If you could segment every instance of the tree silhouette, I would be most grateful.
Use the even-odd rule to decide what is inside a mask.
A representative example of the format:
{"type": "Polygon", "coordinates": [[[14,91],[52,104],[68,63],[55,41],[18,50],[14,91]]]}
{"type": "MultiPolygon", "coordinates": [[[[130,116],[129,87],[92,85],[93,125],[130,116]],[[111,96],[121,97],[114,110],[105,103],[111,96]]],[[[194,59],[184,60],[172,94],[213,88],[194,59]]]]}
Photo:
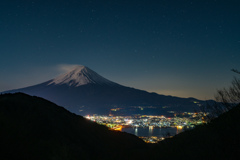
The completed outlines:
{"type": "Polygon", "coordinates": [[[240,71],[239,71],[235,69],[230,70],[238,74],[240,74],[240,71]]]}
{"type": "MultiPolygon", "coordinates": [[[[239,104],[240,102],[240,79],[236,77],[234,77],[232,81],[230,86],[227,88],[225,88],[217,90],[217,95],[216,93],[215,98],[216,102],[209,104],[201,108],[201,111],[206,113],[207,112],[208,112],[207,121],[211,120],[215,118],[221,114],[227,111],[228,111],[239,104]]],[[[230,70],[238,74],[240,74],[240,73],[238,70],[234,69],[230,70]]]]}

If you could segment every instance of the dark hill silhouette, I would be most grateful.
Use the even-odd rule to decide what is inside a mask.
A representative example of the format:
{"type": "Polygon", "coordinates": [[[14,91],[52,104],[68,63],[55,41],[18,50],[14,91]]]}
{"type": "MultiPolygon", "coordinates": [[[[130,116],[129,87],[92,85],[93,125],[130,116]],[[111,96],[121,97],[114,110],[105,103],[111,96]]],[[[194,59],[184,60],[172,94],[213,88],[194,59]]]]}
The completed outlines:
{"type": "Polygon", "coordinates": [[[0,95],[0,143],[1,147],[0,154],[0,158],[5,160],[10,159],[39,159],[43,160],[52,159],[63,160],[80,159],[91,159],[95,158],[100,159],[104,159],[108,157],[120,155],[123,150],[129,150],[133,151],[139,148],[144,148],[145,144],[142,140],[133,135],[115,131],[110,131],[107,127],[99,125],[75,114],[71,113],[62,107],[58,106],[53,103],[41,98],[31,96],[21,93],[14,94],[8,94],[0,95]]]}
{"type": "Polygon", "coordinates": [[[222,159],[226,160],[231,159],[240,159],[240,117],[240,105],[227,112],[218,117],[208,124],[198,126],[192,130],[185,131],[173,137],[160,142],[156,147],[148,152],[144,152],[147,154],[145,156],[151,159],[177,159],[175,158],[182,159],[222,159]]]}
{"type": "Polygon", "coordinates": [[[21,93],[11,94],[0,95],[0,144],[1,148],[0,153],[0,159],[8,160],[13,159],[26,159],[31,160],[44,159],[48,160],[57,159],[57,160],[66,159],[70,160],[75,159],[178,159],[240,159],[240,128],[239,123],[240,105],[225,113],[208,124],[198,126],[194,129],[179,134],[172,138],[164,140],[158,144],[152,145],[147,145],[140,139],[133,135],[119,132],[109,131],[106,127],[87,120],[80,116],[71,113],[62,107],[58,106],[53,103],[41,98],[29,96],[21,93]]]}

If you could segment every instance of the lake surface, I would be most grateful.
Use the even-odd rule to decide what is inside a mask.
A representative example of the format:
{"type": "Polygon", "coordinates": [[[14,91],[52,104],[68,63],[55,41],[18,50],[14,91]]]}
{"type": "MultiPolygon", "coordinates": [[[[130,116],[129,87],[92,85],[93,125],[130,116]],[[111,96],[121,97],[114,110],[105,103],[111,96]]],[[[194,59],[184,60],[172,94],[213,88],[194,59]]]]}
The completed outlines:
{"type": "Polygon", "coordinates": [[[147,137],[155,136],[160,137],[165,137],[170,134],[170,136],[173,136],[183,131],[182,129],[172,128],[152,128],[154,129],[144,128],[139,127],[137,128],[122,128],[122,132],[125,132],[136,135],[136,136],[147,137]]]}

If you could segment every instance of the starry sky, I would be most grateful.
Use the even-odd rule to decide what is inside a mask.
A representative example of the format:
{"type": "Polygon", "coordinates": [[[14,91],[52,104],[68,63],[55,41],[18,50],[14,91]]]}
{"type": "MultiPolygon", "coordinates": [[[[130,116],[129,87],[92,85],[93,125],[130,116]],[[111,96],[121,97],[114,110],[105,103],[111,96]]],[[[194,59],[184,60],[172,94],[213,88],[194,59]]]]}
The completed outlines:
{"type": "Polygon", "coordinates": [[[240,0],[234,0],[127,0],[26,0],[22,1],[16,0],[0,1],[0,91],[29,86],[49,80],[64,72],[71,66],[77,64],[87,66],[104,77],[120,84],[161,94],[183,97],[193,97],[204,100],[213,98],[216,90],[228,86],[235,74],[229,70],[233,68],[240,69],[240,0]]]}

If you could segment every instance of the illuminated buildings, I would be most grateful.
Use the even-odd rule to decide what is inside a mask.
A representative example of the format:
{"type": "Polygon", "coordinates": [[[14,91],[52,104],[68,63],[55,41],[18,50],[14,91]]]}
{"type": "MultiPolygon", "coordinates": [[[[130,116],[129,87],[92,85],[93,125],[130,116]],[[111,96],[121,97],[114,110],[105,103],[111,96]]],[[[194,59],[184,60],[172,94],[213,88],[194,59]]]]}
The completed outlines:
{"type": "MultiPolygon", "coordinates": [[[[196,125],[203,123],[202,118],[203,117],[199,116],[203,114],[191,113],[186,113],[181,113],[179,117],[176,115],[177,116],[171,118],[167,118],[163,115],[159,116],[144,115],[124,116],[110,116],[94,115],[90,116],[90,115],[84,117],[86,118],[102,125],[106,125],[108,127],[112,130],[122,131],[122,128],[132,127],[135,128],[141,127],[143,128],[147,127],[152,130],[155,128],[165,128],[174,127],[178,130],[193,128],[195,124],[196,125]]],[[[164,137],[157,137],[157,138],[153,136],[149,137],[146,137],[142,138],[145,142],[150,143],[154,143],[160,141],[164,137]]]]}

